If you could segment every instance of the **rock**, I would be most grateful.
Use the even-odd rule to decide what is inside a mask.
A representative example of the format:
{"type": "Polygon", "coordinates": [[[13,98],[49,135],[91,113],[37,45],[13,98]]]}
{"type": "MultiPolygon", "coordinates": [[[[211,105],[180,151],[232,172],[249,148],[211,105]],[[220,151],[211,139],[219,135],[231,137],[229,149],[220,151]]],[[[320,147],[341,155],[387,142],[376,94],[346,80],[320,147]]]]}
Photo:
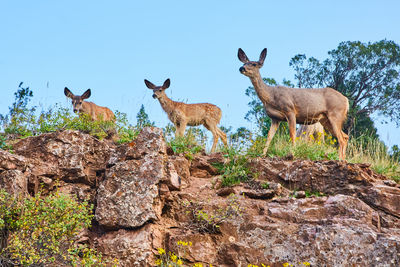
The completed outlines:
{"type": "Polygon", "coordinates": [[[124,144],[118,147],[117,148],[114,153],[111,154],[108,162],[108,166],[113,165],[120,161],[140,159],[146,157],[157,157],[159,154],[166,155],[166,146],[165,141],[163,135],[162,129],[153,127],[144,127],[141,131],[135,140],[127,144],[124,144]]]}
{"type": "Polygon", "coordinates": [[[89,185],[95,185],[99,176],[103,173],[112,149],[107,142],[99,140],[87,134],[82,133],[78,131],[72,131],[68,130],[66,131],[49,133],[38,136],[30,137],[21,140],[14,145],[14,150],[16,154],[50,164],[57,168],[59,178],[65,181],[83,183],[89,185]]]}
{"type": "Polygon", "coordinates": [[[168,181],[171,187],[175,187],[179,189],[179,180],[172,164],[168,167],[172,172],[167,172],[166,155],[166,148],[161,129],[150,127],[146,127],[141,132],[135,141],[137,143],[133,146],[124,146],[123,149],[117,149],[116,153],[110,158],[113,163],[112,167],[108,168],[105,175],[105,179],[98,188],[97,205],[95,216],[100,225],[109,229],[128,228],[134,228],[144,225],[146,222],[158,220],[161,214],[162,204],[159,195],[159,183],[162,181],[168,181]],[[114,162],[114,158],[119,159],[114,162]]]}
{"type": "Polygon", "coordinates": [[[11,169],[13,170],[7,170],[0,172],[0,189],[4,189],[5,191],[11,195],[17,196],[22,195],[28,195],[28,180],[27,178],[22,171],[15,169],[11,169]]]}
{"type": "Polygon", "coordinates": [[[99,252],[101,252],[104,257],[114,258],[119,260],[120,266],[125,267],[136,266],[140,267],[145,266],[153,266],[155,261],[154,256],[154,248],[158,248],[162,246],[161,239],[161,232],[155,227],[151,225],[147,225],[137,230],[127,230],[121,229],[117,231],[108,232],[105,234],[95,239],[95,245],[99,252]]]}
{"type": "Polygon", "coordinates": [[[168,162],[167,165],[167,175],[164,177],[166,178],[165,181],[170,190],[180,190],[181,184],[181,178],[176,171],[175,168],[174,164],[170,162],[168,162]]]}
{"type": "Polygon", "coordinates": [[[305,191],[297,191],[294,193],[294,197],[297,198],[305,198],[306,196],[306,195],[305,191]]]}
{"type": "Polygon", "coordinates": [[[246,196],[250,198],[257,199],[270,199],[274,197],[275,195],[275,194],[274,190],[268,189],[260,189],[256,190],[252,189],[243,189],[240,191],[240,195],[242,195],[246,196]]]}
{"type": "Polygon", "coordinates": [[[73,131],[58,132],[20,140],[15,144],[16,154],[0,150],[0,187],[13,194],[32,194],[41,188],[43,196],[57,189],[63,193],[75,196],[80,201],[87,199],[94,204],[95,216],[92,227],[79,234],[79,242],[87,243],[102,252],[103,256],[117,258],[122,266],[153,266],[158,247],[177,253],[192,263],[201,262],[208,266],[246,266],[250,264],[280,266],[287,262],[294,264],[307,261],[313,266],[400,266],[400,190],[399,185],[372,171],[367,164],[351,164],[340,161],[319,161],[260,158],[250,159],[250,166],[259,178],[235,186],[222,188],[217,166],[225,163],[224,154],[196,155],[191,162],[177,155],[168,156],[162,130],[150,127],[144,129],[133,142],[118,146],[106,141],[100,141],[86,134],[73,131]],[[306,192],[322,192],[325,196],[304,197],[306,192]],[[189,211],[198,209],[204,217],[198,217],[189,211]],[[178,245],[178,241],[192,242],[192,246],[178,245]],[[219,228],[211,234],[206,231],[219,228]],[[218,224],[209,227],[208,223],[218,224]],[[295,189],[295,198],[291,195],[295,189]]]}
{"type": "Polygon", "coordinates": [[[97,202],[97,206],[95,216],[100,225],[113,229],[118,228],[127,228],[138,227],[150,220],[157,220],[161,213],[161,205],[158,199],[158,184],[164,177],[164,164],[163,156],[159,156],[155,158],[147,158],[140,160],[129,160],[118,163],[106,171],[106,178],[100,185],[98,189],[97,202]]]}
{"type": "Polygon", "coordinates": [[[5,170],[15,170],[17,169],[24,172],[27,166],[27,160],[25,157],[13,154],[7,151],[0,149],[0,171],[5,170]]]}
{"type": "Polygon", "coordinates": [[[219,174],[219,172],[215,165],[222,165],[225,161],[223,155],[221,152],[217,153],[216,153],[208,155],[199,155],[195,156],[191,163],[190,168],[190,172],[191,176],[197,177],[200,178],[208,178],[219,174]]]}
{"type": "Polygon", "coordinates": [[[169,156],[169,162],[173,163],[174,167],[178,174],[181,178],[187,181],[190,176],[189,165],[190,165],[188,160],[186,158],[177,156],[169,156]]]}

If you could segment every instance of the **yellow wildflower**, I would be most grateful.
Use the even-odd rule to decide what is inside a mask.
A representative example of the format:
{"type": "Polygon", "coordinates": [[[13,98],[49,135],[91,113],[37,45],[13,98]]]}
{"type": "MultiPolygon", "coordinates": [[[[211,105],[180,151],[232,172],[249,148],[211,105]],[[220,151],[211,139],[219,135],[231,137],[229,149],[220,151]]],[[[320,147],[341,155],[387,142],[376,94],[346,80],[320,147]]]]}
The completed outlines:
{"type": "Polygon", "coordinates": [[[174,262],[176,262],[177,258],[177,257],[173,252],[170,256],[170,259],[174,262]]]}
{"type": "Polygon", "coordinates": [[[158,253],[161,255],[165,254],[165,250],[162,248],[158,248],[158,253]]]}
{"type": "Polygon", "coordinates": [[[183,265],[182,259],[181,261],[180,258],[177,262],[178,265],[183,265]]]}

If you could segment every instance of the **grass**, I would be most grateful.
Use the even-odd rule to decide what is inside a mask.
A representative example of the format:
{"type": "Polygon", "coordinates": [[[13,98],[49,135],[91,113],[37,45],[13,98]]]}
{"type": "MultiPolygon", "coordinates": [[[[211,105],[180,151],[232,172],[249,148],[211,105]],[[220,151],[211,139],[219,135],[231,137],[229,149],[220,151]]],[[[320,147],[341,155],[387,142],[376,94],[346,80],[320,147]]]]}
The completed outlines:
{"type": "Polygon", "coordinates": [[[400,164],[398,159],[389,155],[387,147],[379,140],[370,138],[367,136],[362,136],[357,139],[350,139],[347,151],[347,158],[349,162],[354,163],[366,163],[370,164],[371,169],[378,173],[386,176],[392,179],[397,182],[400,182],[400,164]]]}

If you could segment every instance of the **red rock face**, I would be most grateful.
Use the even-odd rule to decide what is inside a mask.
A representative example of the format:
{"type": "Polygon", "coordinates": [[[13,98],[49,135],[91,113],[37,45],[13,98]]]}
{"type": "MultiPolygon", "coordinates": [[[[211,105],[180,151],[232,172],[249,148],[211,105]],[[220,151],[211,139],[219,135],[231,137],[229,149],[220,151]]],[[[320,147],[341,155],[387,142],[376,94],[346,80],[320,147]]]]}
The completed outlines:
{"type": "Polygon", "coordinates": [[[118,258],[122,266],[154,266],[158,247],[181,255],[189,262],[200,262],[217,266],[246,266],[250,264],[280,266],[286,262],[294,264],[309,262],[313,266],[400,266],[400,186],[373,172],[364,164],[352,164],[334,161],[318,161],[259,158],[251,160],[250,165],[253,171],[258,173],[258,180],[228,188],[218,188],[218,173],[213,163],[223,164],[225,159],[222,154],[198,155],[191,161],[177,155],[168,155],[161,129],[146,127],[132,143],[118,146],[106,141],[101,141],[80,132],[68,131],[47,134],[22,140],[15,145],[15,155],[0,150],[0,186],[13,194],[35,194],[40,183],[45,193],[53,190],[58,186],[63,193],[74,195],[80,200],[89,198],[95,205],[95,224],[87,233],[82,233],[82,240],[101,251],[104,256],[118,258]],[[212,234],[198,231],[189,215],[191,211],[183,203],[190,201],[197,203],[207,214],[212,215],[221,210],[226,211],[232,194],[236,197],[238,214],[223,220],[217,232],[212,234]],[[322,197],[307,197],[306,191],[325,193],[322,197]],[[178,241],[192,242],[192,246],[183,247],[178,245],[178,241]],[[269,183],[269,188],[262,188],[261,183],[269,183]]]}

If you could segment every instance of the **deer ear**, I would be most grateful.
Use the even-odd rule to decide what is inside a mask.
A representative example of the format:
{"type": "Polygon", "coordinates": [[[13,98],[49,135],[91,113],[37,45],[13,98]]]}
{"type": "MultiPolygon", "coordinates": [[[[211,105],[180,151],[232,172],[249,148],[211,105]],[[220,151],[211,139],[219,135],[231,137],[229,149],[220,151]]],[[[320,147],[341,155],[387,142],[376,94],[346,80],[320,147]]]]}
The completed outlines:
{"type": "Polygon", "coordinates": [[[263,64],[267,54],[267,48],[264,48],[261,53],[260,55],[259,62],[262,66],[263,64]]]}
{"type": "Polygon", "coordinates": [[[90,97],[91,95],[91,90],[89,89],[87,90],[82,94],[81,99],[86,99],[90,97]]]}
{"type": "Polygon", "coordinates": [[[150,89],[154,90],[156,87],[154,84],[149,81],[145,79],[144,81],[147,87],[150,89]]]}
{"type": "Polygon", "coordinates": [[[240,48],[238,50],[238,57],[239,59],[242,63],[246,63],[250,61],[249,60],[244,51],[240,48]]]}
{"type": "Polygon", "coordinates": [[[64,93],[67,97],[72,99],[74,95],[72,93],[66,86],[64,89],[64,93]]]}
{"type": "Polygon", "coordinates": [[[162,87],[162,89],[166,89],[169,88],[170,84],[170,79],[168,78],[164,83],[162,87]]]}

